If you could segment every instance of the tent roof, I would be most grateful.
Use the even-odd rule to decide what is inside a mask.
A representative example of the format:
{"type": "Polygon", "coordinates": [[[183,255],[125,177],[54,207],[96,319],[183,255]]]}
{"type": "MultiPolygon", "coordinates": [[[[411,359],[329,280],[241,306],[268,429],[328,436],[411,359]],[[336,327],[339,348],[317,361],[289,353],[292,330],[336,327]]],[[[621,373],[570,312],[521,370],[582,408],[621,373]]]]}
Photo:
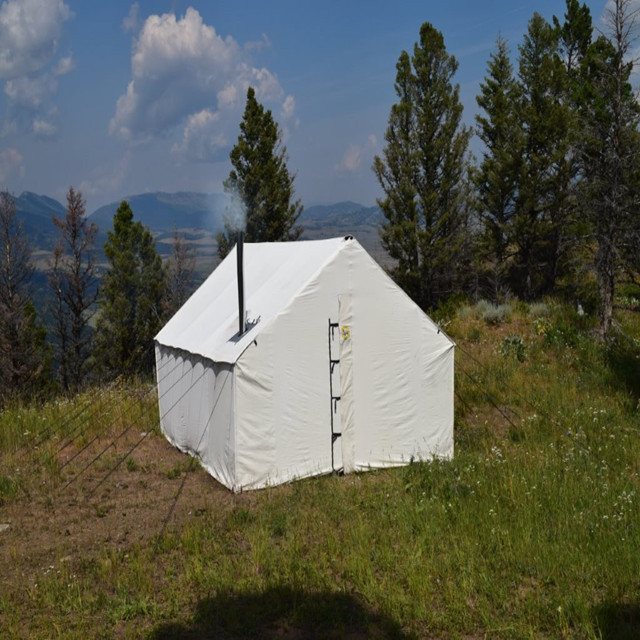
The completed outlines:
{"type": "Polygon", "coordinates": [[[245,306],[249,322],[254,324],[242,336],[238,338],[238,301],[235,247],[155,337],[158,343],[204,356],[216,362],[235,363],[247,347],[280,311],[282,311],[311,278],[348,242],[356,242],[350,238],[336,238],[327,240],[269,243],[244,243],[245,306]]]}

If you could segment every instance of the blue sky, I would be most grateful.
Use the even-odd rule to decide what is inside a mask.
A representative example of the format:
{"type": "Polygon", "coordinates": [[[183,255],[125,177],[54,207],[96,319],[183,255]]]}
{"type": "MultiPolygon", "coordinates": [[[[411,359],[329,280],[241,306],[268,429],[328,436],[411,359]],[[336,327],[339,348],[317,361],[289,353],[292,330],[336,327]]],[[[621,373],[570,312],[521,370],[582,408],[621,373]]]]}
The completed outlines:
{"type": "MultiPolygon", "coordinates": [[[[191,1],[4,0],[0,5],[0,178],[0,186],[18,195],[25,189],[63,200],[70,184],[82,190],[91,211],[106,203],[147,191],[220,191],[230,168],[228,152],[237,138],[248,84],[256,86],[258,99],[271,109],[284,134],[297,194],[305,205],[351,200],[372,206],[381,191],[370,169],[373,156],[381,151],[389,110],[394,101],[395,64],[401,51],[413,48],[422,22],[429,21],[443,33],[447,49],[459,59],[457,78],[468,125],[477,111],[475,98],[498,33],[505,37],[515,53],[534,10],[548,18],[565,13],[564,0],[515,1],[409,0],[381,1],[225,0],[191,1]]],[[[606,2],[587,2],[597,22],[606,2]]]]}

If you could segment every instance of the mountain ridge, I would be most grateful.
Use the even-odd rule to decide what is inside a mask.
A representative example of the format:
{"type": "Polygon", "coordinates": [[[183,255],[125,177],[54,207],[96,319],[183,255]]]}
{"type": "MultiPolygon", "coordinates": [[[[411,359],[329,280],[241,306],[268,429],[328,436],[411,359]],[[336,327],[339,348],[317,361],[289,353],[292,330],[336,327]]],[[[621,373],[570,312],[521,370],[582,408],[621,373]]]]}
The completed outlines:
{"type": "MultiPolygon", "coordinates": [[[[224,229],[224,212],[228,198],[225,194],[184,191],[174,192],[159,191],[132,195],[125,198],[133,210],[135,219],[141,221],[154,234],[160,254],[167,255],[171,249],[174,228],[180,230],[196,248],[199,258],[204,258],[208,263],[216,257],[215,235],[224,229]]],[[[330,205],[314,205],[303,210],[298,222],[303,228],[302,239],[310,240],[347,235],[353,235],[376,259],[384,261],[386,255],[381,246],[377,230],[383,219],[381,211],[377,206],[368,207],[352,201],[341,201],[330,205]]],[[[58,233],[52,220],[53,215],[64,218],[66,210],[63,204],[48,196],[26,191],[15,199],[17,217],[22,222],[24,230],[37,251],[50,251],[57,240],[58,233]]],[[[88,215],[88,219],[99,226],[97,244],[100,248],[106,239],[107,231],[111,229],[113,217],[121,201],[104,205],[88,215]]]]}

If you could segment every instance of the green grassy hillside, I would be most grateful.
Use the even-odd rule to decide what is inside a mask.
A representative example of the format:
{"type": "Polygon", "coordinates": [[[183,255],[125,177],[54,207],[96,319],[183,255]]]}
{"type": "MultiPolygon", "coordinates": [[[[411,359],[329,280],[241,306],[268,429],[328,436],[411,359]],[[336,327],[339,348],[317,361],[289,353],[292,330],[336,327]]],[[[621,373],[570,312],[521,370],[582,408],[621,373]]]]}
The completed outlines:
{"type": "Polygon", "coordinates": [[[456,450],[453,462],[414,463],[404,468],[341,477],[330,476],[240,495],[232,495],[166,443],[157,430],[154,391],[145,384],[98,389],[77,399],[36,408],[17,407],[0,415],[0,524],[10,525],[0,532],[0,636],[39,638],[257,638],[640,638],[640,313],[619,311],[617,336],[605,345],[596,339],[595,320],[566,306],[551,303],[494,306],[483,302],[441,315],[440,322],[456,341],[456,450]]]}

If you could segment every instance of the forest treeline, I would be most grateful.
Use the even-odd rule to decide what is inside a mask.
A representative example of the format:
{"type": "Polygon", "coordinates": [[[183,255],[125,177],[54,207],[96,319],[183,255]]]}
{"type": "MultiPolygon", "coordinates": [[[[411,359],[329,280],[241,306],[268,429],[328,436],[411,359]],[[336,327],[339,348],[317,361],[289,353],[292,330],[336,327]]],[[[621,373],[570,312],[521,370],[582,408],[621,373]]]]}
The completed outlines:
{"type": "Polygon", "coordinates": [[[398,99],[390,114],[383,154],[375,159],[374,169],[385,195],[378,201],[387,219],[382,228],[382,241],[389,254],[399,262],[394,277],[423,308],[432,308],[460,291],[499,301],[511,295],[529,301],[551,294],[565,294],[599,309],[601,335],[610,331],[616,287],[622,281],[636,282],[640,264],[640,162],[639,103],[631,85],[633,45],[638,24],[638,8],[629,0],[608,2],[604,22],[596,31],[587,5],[567,0],[565,15],[550,22],[534,12],[513,65],[508,43],[498,38],[477,98],[476,132],[483,144],[482,156],[475,162],[467,152],[471,131],[463,125],[458,86],[452,83],[458,64],[446,50],[442,34],[425,22],[411,54],[403,51],[398,61],[395,88],[398,99]]]}
{"type": "MultiPolygon", "coordinates": [[[[497,303],[513,297],[531,301],[550,294],[566,297],[599,315],[600,335],[606,337],[612,328],[615,297],[621,285],[638,292],[640,267],[640,106],[631,84],[634,44],[640,15],[631,0],[611,0],[603,22],[596,30],[588,7],[577,0],[566,0],[565,13],[549,22],[535,12],[517,49],[498,37],[476,100],[480,109],[473,128],[464,126],[458,86],[454,80],[459,63],[447,50],[441,32],[424,22],[412,51],[402,51],[396,64],[396,102],[390,111],[383,149],[372,165],[383,194],[378,203],[385,217],[379,232],[383,246],[395,262],[391,276],[423,309],[430,310],[459,298],[487,298],[497,303]],[[481,157],[474,159],[468,148],[474,133],[482,143],[481,157]]],[[[86,216],[82,194],[70,187],[65,219],[53,219],[60,235],[50,260],[48,279],[52,302],[45,331],[43,313],[30,299],[31,251],[16,218],[12,196],[5,190],[0,198],[0,404],[13,396],[35,396],[57,388],[71,393],[90,382],[149,372],[153,363],[152,337],[191,292],[194,250],[175,232],[172,257],[163,265],[149,230],[136,220],[126,200],[116,210],[105,247],[107,267],[99,281],[95,255],[96,228],[86,216]]],[[[217,239],[221,258],[233,247],[241,218],[249,241],[295,240],[301,232],[297,222],[303,207],[294,197],[294,177],[287,169],[287,154],[279,127],[249,87],[238,139],[230,154],[232,169],[223,187],[232,196],[224,231],[217,239]]]]}

